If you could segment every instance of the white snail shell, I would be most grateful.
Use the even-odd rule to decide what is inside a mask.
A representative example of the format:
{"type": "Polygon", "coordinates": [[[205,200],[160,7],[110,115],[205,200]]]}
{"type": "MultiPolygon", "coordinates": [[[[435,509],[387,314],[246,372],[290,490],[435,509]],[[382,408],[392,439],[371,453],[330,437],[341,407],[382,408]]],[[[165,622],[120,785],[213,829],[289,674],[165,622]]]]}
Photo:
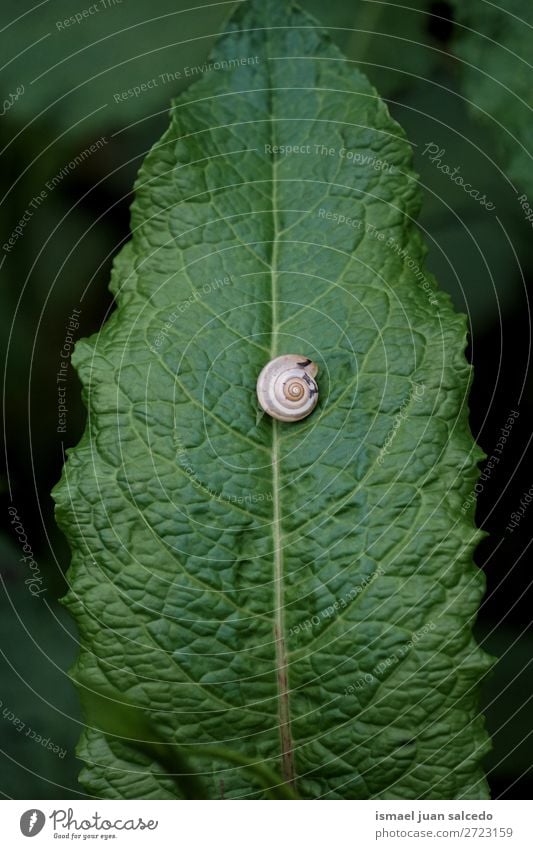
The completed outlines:
{"type": "Polygon", "coordinates": [[[318,400],[318,386],[314,379],[318,371],[317,365],[305,356],[289,354],[277,357],[269,362],[260,372],[257,382],[257,395],[259,403],[264,411],[277,420],[288,422],[301,420],[310,414],[314,409],[318,400]]]}

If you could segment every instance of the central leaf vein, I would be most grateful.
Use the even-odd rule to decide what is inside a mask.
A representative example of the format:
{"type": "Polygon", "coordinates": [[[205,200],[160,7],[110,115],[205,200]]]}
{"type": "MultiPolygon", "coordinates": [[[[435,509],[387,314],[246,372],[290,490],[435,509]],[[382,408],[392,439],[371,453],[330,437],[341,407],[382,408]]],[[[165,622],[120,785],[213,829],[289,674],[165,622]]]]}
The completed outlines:
{"type": "MultiPolygon", "coordinates": [[[[288,661],[285,632],[284,613],[284,568],[281,499],[280,446],[279,422],[272,419],[272,481],[274,582],[274,633],[278,698],[278,712],[281,748],[281,772],[285,781],[292,784],[295,780],[294,756],[291,729],[288,670],[288,661]]],[[[277,189],[277,160],[272,160],[272,219],[273,223],[271,265],[271,360],[278,355],[278,239],[280,231],[278,216],[277,189]]],[[[272,119],[274,114],[272,89],[270,89],[270,130],[273,147],[276,143],[275,136],[275,125],[272,119]]]]}

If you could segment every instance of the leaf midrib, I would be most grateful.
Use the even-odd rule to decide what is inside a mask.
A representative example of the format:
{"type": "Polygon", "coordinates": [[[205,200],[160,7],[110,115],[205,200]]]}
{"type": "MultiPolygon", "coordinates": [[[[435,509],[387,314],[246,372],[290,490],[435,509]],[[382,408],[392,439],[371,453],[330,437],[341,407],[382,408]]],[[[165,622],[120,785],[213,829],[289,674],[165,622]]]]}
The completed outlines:
{"type": "MultiPolygon", "coordinates": [[[[292,786],[295,782],[293,744],[291,730],[288,673],[288,660],[286,644],[284,613],[284,568],[281,505],[279,435],[279,422],[272,418],[272,489],[273,521],[272,526],[273,548],[274,615],[274,634],[279,731],[281,750],[281,773],[284,780],[292,786]]],[[[278,266],[278,236],[280,232],[277,203],[277,160],[272,158],[272,241],[271,264],[271,360],[278,356],[278,290],[277,286],[278,266]]],[[[276,143],[273,102],[273,88],[269,87],[270,137],[273,147],[276,143]]]]}

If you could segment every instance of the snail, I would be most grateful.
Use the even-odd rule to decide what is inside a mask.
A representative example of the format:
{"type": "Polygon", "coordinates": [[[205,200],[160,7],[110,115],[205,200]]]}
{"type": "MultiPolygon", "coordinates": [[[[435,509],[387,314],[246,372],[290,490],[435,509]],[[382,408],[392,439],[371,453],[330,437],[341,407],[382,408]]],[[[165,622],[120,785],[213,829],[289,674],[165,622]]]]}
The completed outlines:
{"type": "Polygon", "coordinates": [[[314,409],[318,400],[318,386],[314,379],[318,371],[317,365],[309,359],[300,355],[286,354],[275,358],[265,365],[259,375],[257,382],[257,395],[259,403],[264,411],[277,420],[288,422],[301,420],[309,415],[314,409]]]}

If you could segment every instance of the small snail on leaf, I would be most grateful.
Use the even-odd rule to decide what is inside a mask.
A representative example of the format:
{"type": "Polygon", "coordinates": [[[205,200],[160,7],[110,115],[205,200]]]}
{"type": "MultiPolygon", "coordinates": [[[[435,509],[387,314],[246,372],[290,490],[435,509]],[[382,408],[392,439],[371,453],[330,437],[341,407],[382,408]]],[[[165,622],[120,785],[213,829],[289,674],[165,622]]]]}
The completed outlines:
{"type": "Polygon", "coordinates": [[[317,365],[309,359],[300,355],[287,354],[277,357],[269,362],[260,372],[257,382],[257,395],[259,403],[264,411],[277,420],[288,422],[301,420],[310,414],[316,406],[318,399],[318,386],[314,379],[318,371],[317,365]]]}

